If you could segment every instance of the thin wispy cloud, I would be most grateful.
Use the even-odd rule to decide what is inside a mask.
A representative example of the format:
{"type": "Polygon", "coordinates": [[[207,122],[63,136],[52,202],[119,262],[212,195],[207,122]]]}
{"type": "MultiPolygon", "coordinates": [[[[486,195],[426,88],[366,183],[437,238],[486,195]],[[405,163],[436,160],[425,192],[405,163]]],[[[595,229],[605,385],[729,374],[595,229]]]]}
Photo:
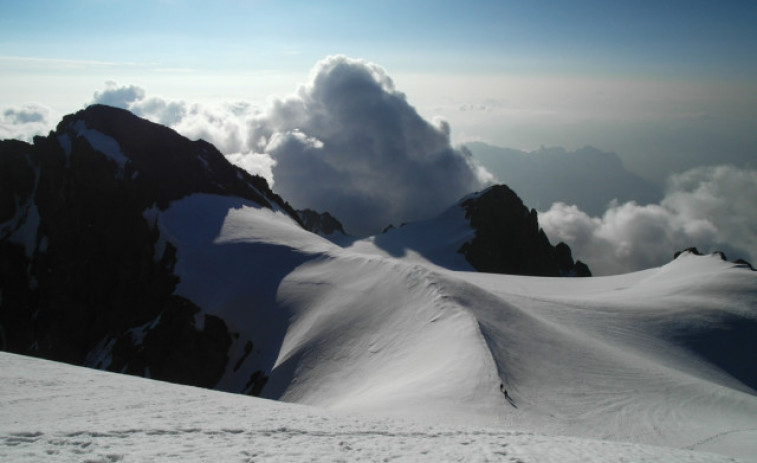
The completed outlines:
{"type": "Polygon", "coordinates": [[[0,56],[0,63],[9,64],[20,64],[44,66],[47,69],[62,69],[92,67],[147,67],[156,66],[156,63],[152,62],[116,61],[94,60],[63,58],[55,58],[28,56],[0,56]]]}

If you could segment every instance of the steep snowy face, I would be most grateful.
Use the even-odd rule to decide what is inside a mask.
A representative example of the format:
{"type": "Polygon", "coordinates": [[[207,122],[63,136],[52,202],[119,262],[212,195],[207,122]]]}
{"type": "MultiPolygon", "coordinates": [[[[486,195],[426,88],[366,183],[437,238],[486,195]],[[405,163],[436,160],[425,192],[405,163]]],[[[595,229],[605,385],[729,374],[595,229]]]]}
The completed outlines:
{"type": "MultiPolygon", "coordinates": [[[[217,150],[205,142],[187,140],[170,129],[145,121],[126,111],[104,106],[93,106],[65,118],[48,137],[37,137],[32,145],[15,141],[0,141],[0,247],[2,259],[0,278],[0,348],[85,365],[209,387],[214,386],[224,373],[232,338],[223,319],[202,312],[198,305],[174,292],[179,281],[175,270],[177,253],[176,245],[156,227],[155,216],[176,201],[200,193],[229,197],[270,210],[276,210],[297,224],[296,213],[269,189],[265,181],[229,164],[217,150]]],[[[208,218],[194,214],[195,223],[185,223],[190,229],[208,218]]]]}
{"type": "Polygon", "coordinates": [[[227,391],[257,395],[263,390],[289,324],[290,313],[276,302],[276,292],[282,280],[299,265],[336,248],[332,243],[304,229],[283,211],[275,211],[236,197],[196,194],[173,203],[164,211],[149,211],[159,235],[175,248],[176,262],[174,272],[179,281],[174,292],[200,307],[196,317],[223,320],[231,340],[228,350],[228,362],[220,364],[222,373],[214,387],[227,391]]]}

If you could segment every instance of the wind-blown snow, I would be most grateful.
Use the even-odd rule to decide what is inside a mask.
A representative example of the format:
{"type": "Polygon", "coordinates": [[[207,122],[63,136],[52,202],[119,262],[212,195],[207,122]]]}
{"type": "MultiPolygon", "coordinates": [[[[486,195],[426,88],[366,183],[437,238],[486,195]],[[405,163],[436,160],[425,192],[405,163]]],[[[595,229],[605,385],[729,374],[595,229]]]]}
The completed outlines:
{"type": "MultiPolygon", "coordinates": [[[[448,270],[438,264],[465,270],[461,256],[448,253],[474,233],[454,208],[438,218],[419,224],[412,224],[366,240],[335,244],[305,231],[281,211],[275,212],[238,199],[198,194],[173,203],[166,211],[145,213],[159,228],[163,237],[178,247],[176,271],[181,280],[176,292],[194,301],[208,313],[221,316],[239,337],[231,348],[229,366],[242,357],[244,343],[250,339],[261,351],[271,375],[263,396],[338,411],[560,435],[717,452],[746,458],[757,454],[757,378],[750,350],[756,348],[749,336],[757,326],[757,273],[714,257],[685,254],[663,267],[625,275],[584,279],[534,278],[448,270]],[[509,401],[499,390],[500,383],[508,390],[509,401]],[[722,344],[731,341],[744,353],[722,344]]],[[[252,371],[246,364],[236,372],[229,367],[217,388],[241,392],[252,371]]]]}
{"type": "MultiPolygon", "coordinates": [[[[187,297],[209,314],[222,317],[234,336],[226,371],[216,387],[226,391],[243,392],[257,368],[271,375],[262,395],[315,407],[309,408],[90,372],[7,355],[0,356],[0,459],[35,461],[47,451],[70,460],[78,451],[92,461],[203,460],[342,460],[621,461],[729,461],[724,456],[757,460],[757,376],[754,364],[757,323],[757,273],[714,256],[683,255],[665,266],[625,275],[584,279],[523,277],[450,270],[437,264],[465,268],[458,257],[443,254],[473,232],[455,210],[424,224],[435,232],[423,234],[423,225],[409,225],[371,239],[338,245],[304,230],[285,214],[236,198],[198,194],[174,202],[165,210],[147,209],[144,216],[176,250],[177,294],[187,297]],[[255,343],[254,361],[245,358],[247,342],[255,343]]],[[[106,338],[90,360],[108,363],[106,338]]]]}
{"type": "Polygon", "coordinates": [[[633,444],[551,436],[514,430],[421,423],[409,420],[371,418],[357,415],[347,415],[299,405],[282,403],[103,372],[0,352],[0,460],[9,462],[76,461],[103,462],[194,461],[266,461],[279,462],[314,461],[437,461],[644,462],[724,462],[735,460],[713,454],[633,444]]]}
{"type": "MultiPolygon", "coordinates": [[[[590,280],[564,280],[436,271],[422,265],[366,256],[312,261],[292,272],[280,285],[278,300],[294,314],[267,392],[286,400],[335,409],[405,416],[409,414],[437,420],[514,427],[531,431],[724,451],[718,436],[757,443],[757,398],[753,389],[708,363],[704,352],[693,351],[679,332],[707,332],[727,323],[755,323],[755,274],[712,258],[687,255],[663,268],[617,278],[590,280]],[[506,401],[497,387],[502,382],[513,402],[506,401]],[[728,293],[735,290],[737,297],[729,300],[728,293]]],[[[746,353],[744,363],[754,362],[746,353]]]]}

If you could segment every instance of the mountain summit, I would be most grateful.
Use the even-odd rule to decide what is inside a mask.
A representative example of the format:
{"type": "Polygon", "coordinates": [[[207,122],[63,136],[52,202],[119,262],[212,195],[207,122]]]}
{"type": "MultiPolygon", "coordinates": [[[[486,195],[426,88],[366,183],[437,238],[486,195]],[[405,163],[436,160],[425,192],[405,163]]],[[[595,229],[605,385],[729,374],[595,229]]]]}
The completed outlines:
{"type": "Polygon", "coordinates": [[[516,193],[504,185],[496,185],[463,200],[460,205],[465,210],[467,219],[476,233],[474,238],[464,244],[459,250],[476,270],[485,272],[537,276],[592,276],[588,266],[580,261],[574,262],[569,246],[562,242],[553,247],[545,233],[538,225],[537,211],[526,207],[516,193]]]}
{"type": "Polygon", "coordinates": [[[389,227],[381,234],[351,244],[355,249],[398,257],[413,254],[424,260],[449,269],[530,276],[557,277],[581,277],[592,276],[588,266],[580,261],[574,262],[570,247],[562,242],[553,247],[544,231],[539,227],[537,211],[526,207],[516,193],[504,185],[496,185],[467,196],[441,214],[431,219],[405,224],[398,228],[389,227]]]}

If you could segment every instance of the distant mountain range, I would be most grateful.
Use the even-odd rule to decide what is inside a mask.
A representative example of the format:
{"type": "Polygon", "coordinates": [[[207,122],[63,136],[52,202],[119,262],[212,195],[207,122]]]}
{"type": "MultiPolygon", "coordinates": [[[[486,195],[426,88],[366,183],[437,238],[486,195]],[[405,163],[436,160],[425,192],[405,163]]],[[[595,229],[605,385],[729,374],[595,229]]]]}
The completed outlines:
{"type": "Polygon", "coordinates": [[[662,197],[662,189],[653,183],[626,170],[617,154],[602,151],[590,146],[569,152],[563,148],[544,148],[530,152],[494,146],[479,142],[465,144],[475,159],[495,176],[498,182],[506,184],[518,193],[526,204],[538,210],[547,210],[555,202],[574,204],[592,216],[601,216],[611,201],[616,200],[622,203],[633,200],[641,204],[657,203],[662,197]]]}

